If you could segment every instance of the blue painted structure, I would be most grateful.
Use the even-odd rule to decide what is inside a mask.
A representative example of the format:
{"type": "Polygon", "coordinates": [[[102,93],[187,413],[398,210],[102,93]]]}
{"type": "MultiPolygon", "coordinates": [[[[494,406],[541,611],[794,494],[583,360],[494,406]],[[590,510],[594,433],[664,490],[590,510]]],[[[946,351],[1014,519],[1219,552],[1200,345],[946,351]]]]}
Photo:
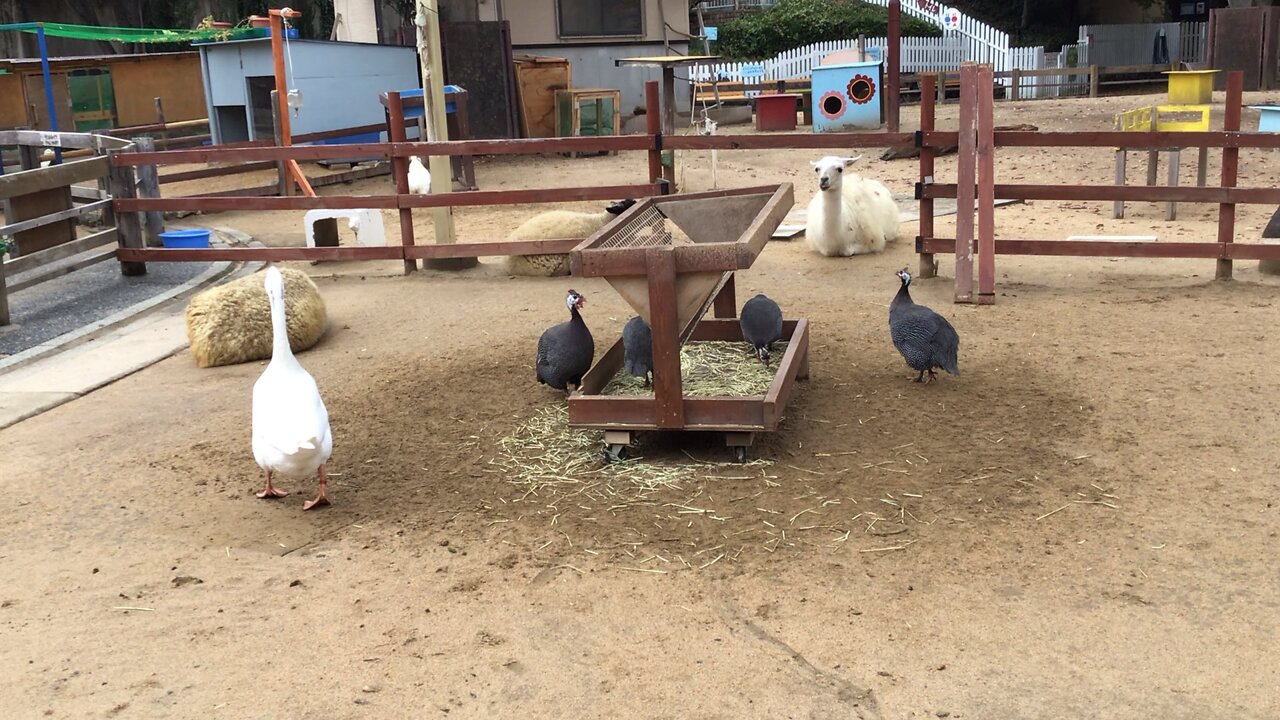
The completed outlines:
{"type": "Polygon", "coordinates": [[[1262,105],[1260,106],[1248,106],[1252,109],[1256,109],[1260,111],[1258,132],[1280,132],[1280,106],[1262,105]]]}
{"type": "Polygon", "coordinates": [[[811,74],[813,113],[813,129],[814,133],[851,131],[857,129],[875,129],[880,127],[881,109],[880,60],[871,60],[844,64],[815,66],[811,74]]]}
{"type": "MultiPolygon", "coordinates": [[[[290,116],[292,134],[297,135],[384,123],[385,116],[379,93],[419,86],[417,54],[415,48],[361,43],[302,40],[288,40],[286,58],[287,86],[302,93],[302,107],[290,116]]],[[[269,38],[192,44],[200,53],[213,144],[273,139],[270,92],[274,87],[274,69],[269,38]]],[[[337,141],[356,142],[355,136],[337,141]]],[[[377,133],[378,140],[386,133],[377,133]]]]}

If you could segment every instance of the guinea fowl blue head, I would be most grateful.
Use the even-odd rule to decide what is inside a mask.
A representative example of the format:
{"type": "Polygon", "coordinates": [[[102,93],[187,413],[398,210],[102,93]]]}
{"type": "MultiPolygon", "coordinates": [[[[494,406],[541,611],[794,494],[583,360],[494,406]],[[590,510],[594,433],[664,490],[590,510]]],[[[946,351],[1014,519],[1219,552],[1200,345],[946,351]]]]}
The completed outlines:
{"type": "Polygon", "coordinates": [[[585,297],[578,293],[573,289],[569,289],[566,299],[567,306],[572,313],[576,311],[585,305],[585,297]]]}

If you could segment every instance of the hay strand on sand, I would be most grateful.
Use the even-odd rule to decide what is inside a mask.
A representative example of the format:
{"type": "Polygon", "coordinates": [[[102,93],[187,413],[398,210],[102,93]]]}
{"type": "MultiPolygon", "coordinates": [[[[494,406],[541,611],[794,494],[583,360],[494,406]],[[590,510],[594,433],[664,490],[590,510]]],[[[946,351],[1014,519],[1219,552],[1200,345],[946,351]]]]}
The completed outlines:
{"type": "MultiPolygon", "coordinates": [[[[775,342],[772,352],[774,360],[768,367],[761,363],[746,343],[718,341],[690,341],[681,347],[681,370],[683,395],[695,397],[709,397],[718,396],[741,397],[765,394],[773,380],[778,366],[777,360],[786,352],[787,342],[775,342]]],[[[646,387],[642,379],[619,372],[604,389],[603,395],[652,395],[653,387],[646,387]]]]}

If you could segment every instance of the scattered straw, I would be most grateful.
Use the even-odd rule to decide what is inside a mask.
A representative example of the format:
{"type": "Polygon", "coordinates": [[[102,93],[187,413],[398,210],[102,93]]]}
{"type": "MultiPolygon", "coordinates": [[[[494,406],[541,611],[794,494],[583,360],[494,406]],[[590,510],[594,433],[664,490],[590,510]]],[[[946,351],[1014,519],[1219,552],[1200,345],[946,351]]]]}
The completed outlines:
{"type": "MultiPolygon", "coordinates": [[[[632,505],[653,502],[649,497],[659,490],[682,491],[686,483],[720,478],[713,471],[771,465],[767,460],[755,459],[744,465],[729,461],[711,462],[687,456],[680,459],[630,459],[619,462],[605,462],[603,432],[569,427],[567,407],[561,403],[543,408],[510,435],[500,440],[498,455],[491,462],[508,482],[523,488],[522,500],[544,503],[553,508],[565,498],[571,498],[578,507],[588,507],[595,502],[615,513],[632,505]]],[[[700,514],[709,515],[715,511],[692,507],[700,514]]]]}
{"type": "MultiPolygon", "coordinates": [[[[720,396],[739,397],[765,394],[773,380],[779,361],[785,352],[787,342],[776,342],[771,353],[772,361],[768,367],[761,363],[747,343],[716,341],[690,341],[681,348],[682,387],[684,395],[701,397],[720,396]]],[[[619,372],[604,389],[605,395],[652,395],[652,387],[645,387],[643,379],[619,372]]]]}

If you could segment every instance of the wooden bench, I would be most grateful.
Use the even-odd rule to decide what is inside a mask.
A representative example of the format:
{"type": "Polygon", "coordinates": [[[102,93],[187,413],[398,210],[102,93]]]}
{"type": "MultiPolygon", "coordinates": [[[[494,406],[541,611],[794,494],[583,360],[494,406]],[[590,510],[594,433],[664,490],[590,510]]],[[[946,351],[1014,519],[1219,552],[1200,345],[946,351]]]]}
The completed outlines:
{"type": "Polygon", "coordinates": [[[812,125],[812,94],[810,78],[805,77],[786,80],[768,81],[754,84],[726,82],[694,82],[694,107],[716,104],[752,104],[755,96],[761,94],[793,94],[801,96],[800,108],[804,114],[804,123],[812,125]]]}

